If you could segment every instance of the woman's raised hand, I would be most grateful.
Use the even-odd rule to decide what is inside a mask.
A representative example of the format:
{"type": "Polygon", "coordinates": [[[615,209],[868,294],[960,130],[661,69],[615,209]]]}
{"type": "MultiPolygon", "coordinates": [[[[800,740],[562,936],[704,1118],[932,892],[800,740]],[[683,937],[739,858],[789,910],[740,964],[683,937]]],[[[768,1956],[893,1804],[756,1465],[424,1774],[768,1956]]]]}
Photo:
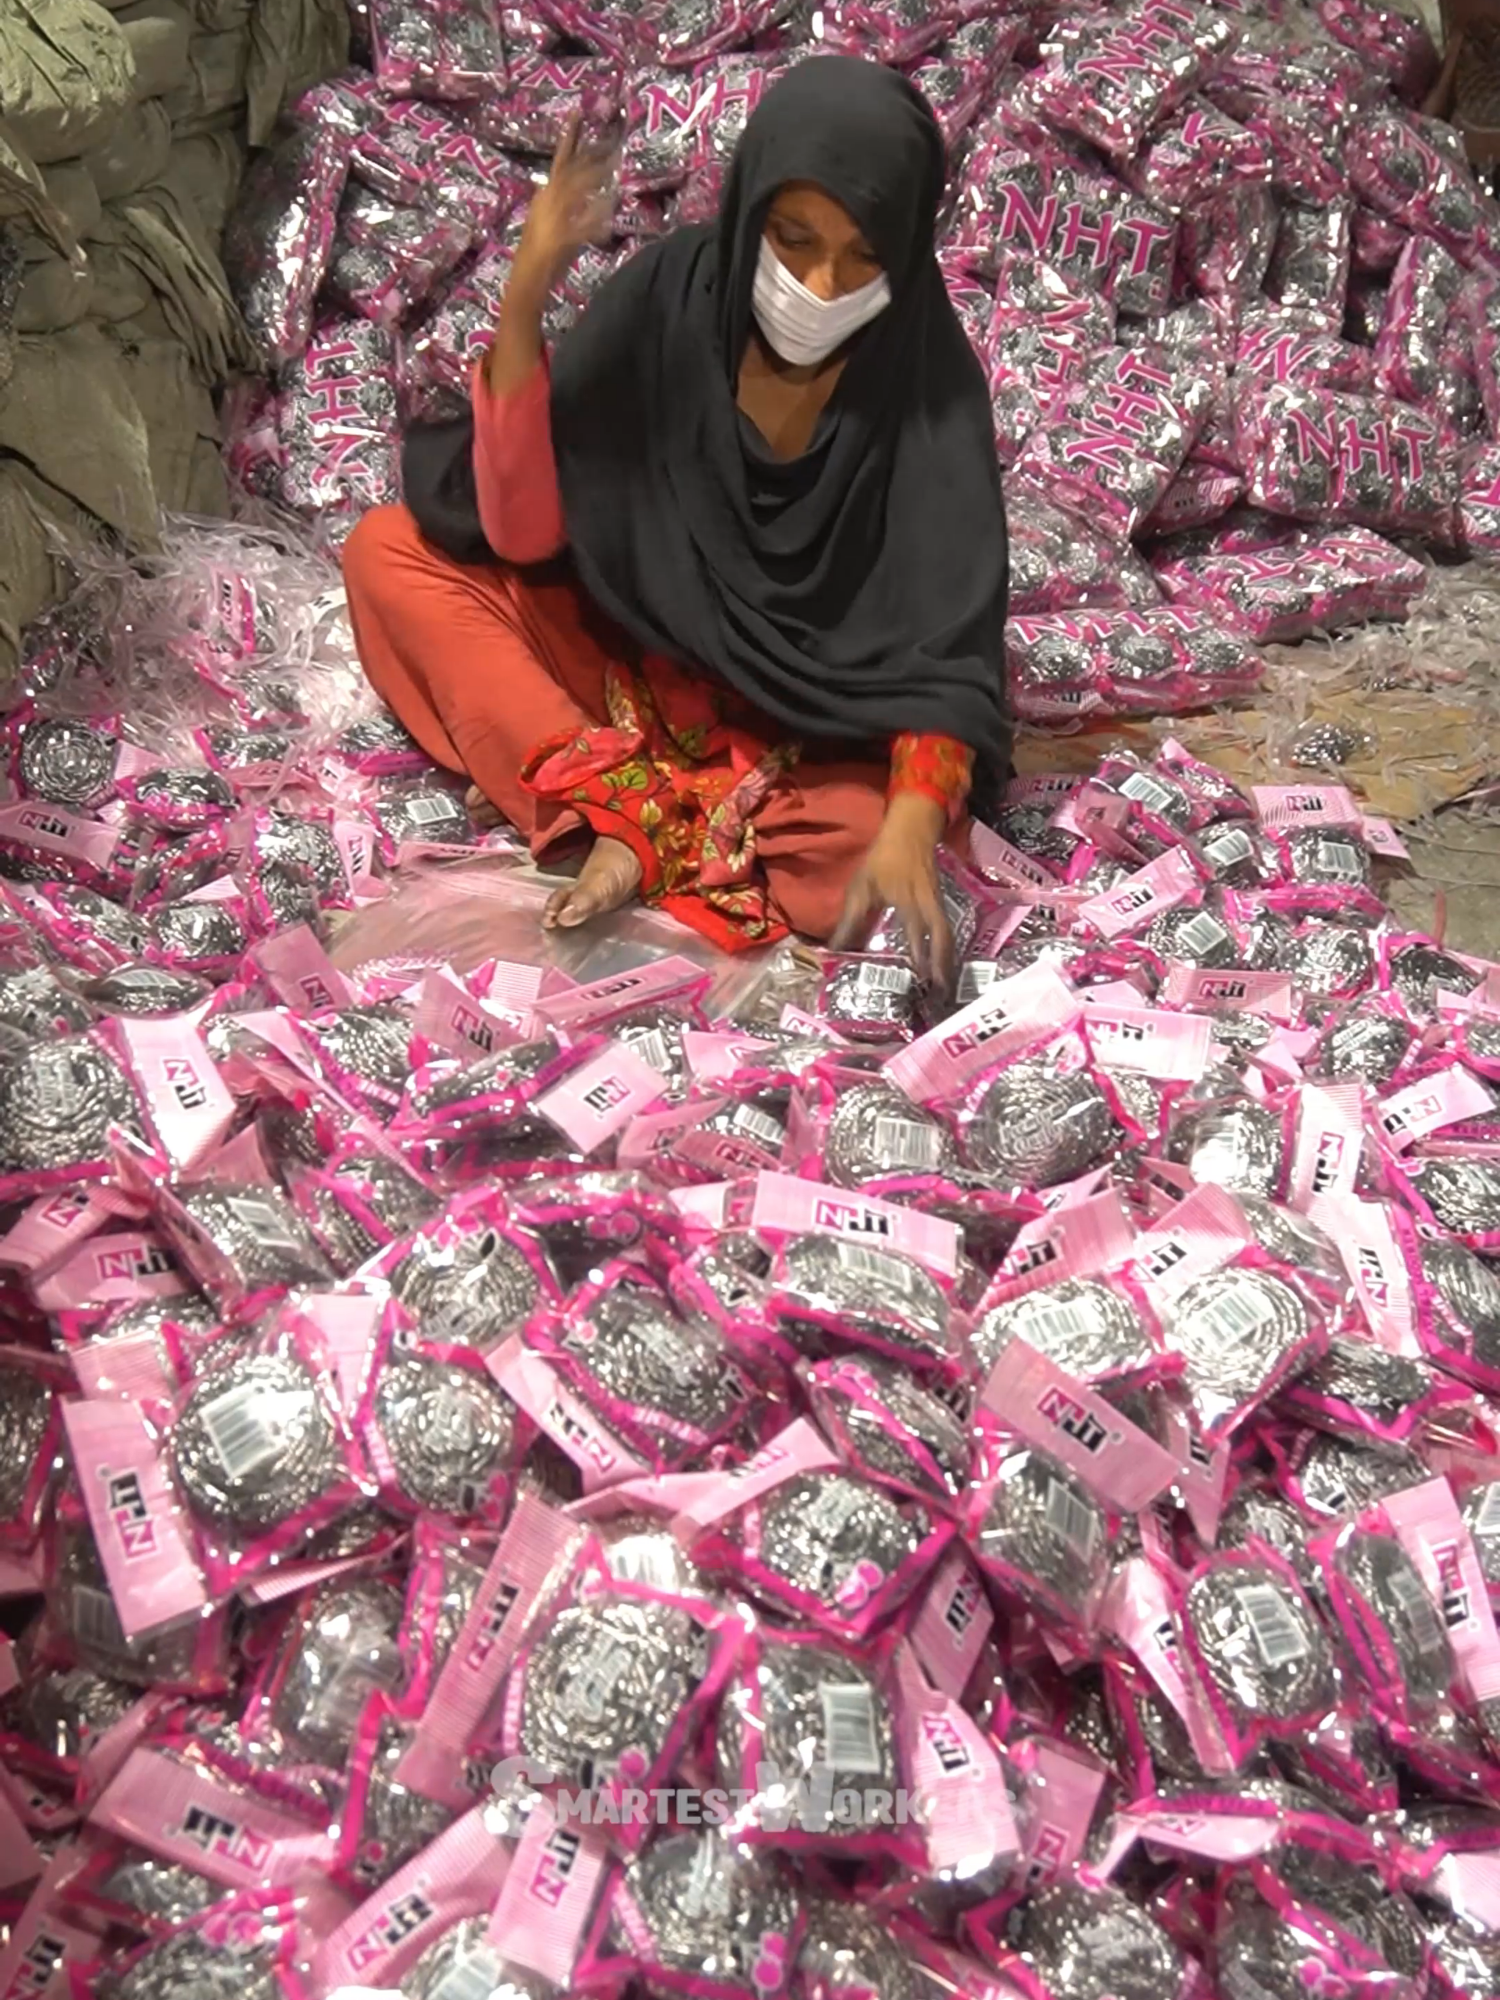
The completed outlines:
{"type": "Polygon", "coordinates": [[[881,828],[854,877],[832,945],[841,951],[857,948],[866,919],[883,908],[894,908],[901,920],[917,977],[946,991],[954,978],[952,935],[939,892],[936,853],[947,819],[943,807],[922,793],[899,793],[889,801],[881,828]]]}
{"type": "Polygon", "coordinates": [[[553,158],[549,179],[533,196],[516,254],[513,274],[530,276],[550,290],[581,249],[607,230],[610,219],[610,163],[596,148],[585,145],[581,138],[581,118],[576,114],[566,126],[553,158]]]}

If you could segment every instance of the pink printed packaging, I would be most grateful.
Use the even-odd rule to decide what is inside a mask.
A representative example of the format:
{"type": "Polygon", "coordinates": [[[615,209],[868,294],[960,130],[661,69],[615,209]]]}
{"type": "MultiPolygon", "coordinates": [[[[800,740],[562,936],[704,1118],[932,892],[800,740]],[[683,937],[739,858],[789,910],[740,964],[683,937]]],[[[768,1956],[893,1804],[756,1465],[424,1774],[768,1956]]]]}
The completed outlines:
{"type": "Polygon", "coordinates": [[[947,1378],[959,1372],[961,1348],[951,1314],[948,1288],[916,1259],[893,1249],[820,1232],[787,1236],[776,1242],[765,1310],[791,1355],[814,1359],[850,1346],[947,1378]]]}
{"type": "Polygon", "coordinates": [[[921,1574],[929,1568],[953,1535],[952,1522],[936,1519],[923,1505],[896,1497],[839,1468],[809,1424],[793,1424],[732,1478],[720,1480],[718,1493],[694,1500],[688,1518],[694,1531],[688,1546],[693,1560],[710,1572],[729,1575],[781,1610],[846,1638],[868,1634],[908,1596],[921,1574]],[[795,1553],[802,1543],[811,1547],[812,1557],[795,1553]]]}
{"type": "Polygon", "coordinates": [[[1108,1510],[1058,1457],[1023,1440],[986,1410],[977,1419],[978,1437],[966,1532],[983,1573],[1004,1595],[1040,1610],[1083,1645],[1097,1618],[1108,1579],[1112,1522],[1108,1510]]]}
{"type": "Polygon", "coordinates": [[[887,1363],[846,1358],[816,1364],[807,1373],[808,1398],[819,1424],[851,1469],[896,1493],[940,1509],[955,1508],[967,1484],[970,1449],[965,1429],[947,1405],[887,1363]]]}
{"type": "Polygon", "coordinates": [[[161,1464],[157,1443],[138,1404],[125,1401],[66,1401],[62,1414],[85,1508],[120,1630],[127,1641],[197,1617],[207,1609],[208,1594],[196,1559],[189,1519],[177,1502],[161,1464]]]}

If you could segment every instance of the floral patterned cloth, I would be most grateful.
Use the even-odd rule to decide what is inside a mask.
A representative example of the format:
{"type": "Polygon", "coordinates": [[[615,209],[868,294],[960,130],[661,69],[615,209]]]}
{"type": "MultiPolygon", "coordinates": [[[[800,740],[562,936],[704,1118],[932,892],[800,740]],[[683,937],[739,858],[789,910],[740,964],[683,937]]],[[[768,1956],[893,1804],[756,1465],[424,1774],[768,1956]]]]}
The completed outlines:
{"type": "MultiPolygon", "coordinates": [[[[641,860],[643,901],[665,908],[728,949],[769,942],[787,933],[756,873],[755,814],[774,786],[798,763],[802,747],[794,742],[768,744],[735,713],[736,705],[711,684],[654,655],[639,666],[611,665],[606,676],[607,723],[539,742],[522,768],[522,782],[536,797],[572,806],[596,833],[625,841],[641,860]]],[[[971,752],[946,737],[904,735],[893,744],[890,793],[913,789],[939,800],[954,818],[961,812],[970,781],[971,752]]]]}

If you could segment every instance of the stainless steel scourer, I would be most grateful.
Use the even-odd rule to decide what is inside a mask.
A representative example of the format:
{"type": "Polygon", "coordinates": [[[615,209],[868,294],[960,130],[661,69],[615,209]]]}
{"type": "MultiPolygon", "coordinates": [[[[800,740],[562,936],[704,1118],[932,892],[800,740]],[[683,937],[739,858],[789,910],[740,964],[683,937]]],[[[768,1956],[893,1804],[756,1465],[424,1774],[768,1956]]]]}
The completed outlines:
{"type": "Polygon", "coordinates": [[[1488,1061],[1500,1061],[1500,1020],[1476,1016],[1465,1023],[1463,1032],[1465,1044],[1475,1057],[1488,1061]]]}
{"type": "Polygon", "coordinates": [[[1153,920],[1144,934],[1144,944],[1162,957],[1205,968],[1232,968],[1240,963],[1239,947],[1230,929],[1213,911],[1206,909],[1176,908],[1162,913],[1153,920]]]}
{"type": "Polygon", "coordinates": [[[1420,1402],[1431,1390],[1434,1379],[1432,1371],[1424,1362],[1388,1352],[1369,1339],[1334,1338],[1330,1342],[1328,1352],[1298,1379],[1310,1391],[1345,1402],[1377,1422],[1392,1427],[1412,1405],[1420,1402]]]}
{"type": "Polygon", "coordinates": [[[721,1782],[739,1789],[746,1762],[752,1783],[756,1766],[771,1766],[783,1786],[791,1787],[816,1775],[829,1781],[835,1794],[846,1789],[890,1792],[898,1783],[899,1764],[893,1719],[885,1697],[869,1669],[856,1660],[826,1647],[777,1642],[773,1629],[763,1626],[755,1672],[759,1717],[746,1733],[750,1694],[742,1681],[732,1684],[719,1711],[718,1766],[721,1782]]]}
{"type": "Polygon", "coordinates": [[[830,1612],[839,1610],[862,1580],[876,1588],[888,1581],[917,1551],[931,1523],[915,1502],[898,1503],[892,1496],[866,1482],[840,1472],[826,1471],[805,1474],[784,1482],[758,1502],[758,1558],[762,1565],[789,1585],[818,1599],[830,1612]]]}
{"type": "Polygon", "coordinates": [[[1112,1109],[1099,1084],[1086,1068],[1066,1069],[1055,1051],[1015,1063],[999,1075],[980,1100],[964,1134],[965,1150],[974,1168],[997,1183],[1008,1187],[1043,1188],[1075,1178],[1104,1159],[1123,1138],[1112,1109]]]}
{"type": "Polygon", "coordinates": [[[222,812],[230,810],[235,804],[235,794],[225,779],[213,770],[194,767],[164,767],[143,775],[133,786],[133,796],[138,803],[148,809],[152,806],[180,811],[184,809],[222,812]]]}
{"type": "Polygon", "coordinates": [[[1463,1505],[1463,1519],[1472,1538],[1487,1585],[1500,1585],[1500,1479],[1475,1486],[1465,1497],[1463,1505]]]}
{"type": "Polygon", "coordinates": [[[168,1862],[142,1851],[133,1851],[118,1863],[102,1883],[101,1895],[158,1922],[178,1926],[224,1896],[224,1887],[180,1863],[168,1862]]]}
{"type": "Polygon", "coordinates": [[[950,1175],[958,1166],[958,1153],[949,1129],[935,1116],[919,1108],[890,1085],[875,1082],[853,1086],[840,1095],[830,1115],[825,1144],[825,1163],[829,1178],[836,1185],[852,1189],[874,1179],[909,1174],[950,1175]]]}
{"type": "MultiPolygon", "coordinates": [[[[712,1828],[661,1835],[627,1865],[623,1886],[650,1937],[646,1952],[652,1965],[756,1992],[756,1975],[767,1945],[779,1940],[788,1949],[796,1929],[800,1904],[789,1882],[769,1863],[734,1845],[712,1828]]],[[[618,1945],[629,1956],[633,1939],[617,1928],[618,1945]]]]}
{"type": "Polygon", "coordinates": [[[1120,1891],[1109,1886],[1090,1890],[1071,1882],[1056,1882],[1021,1906],[1013,1935],[1016,1946],[1036,1968],[1052,2000],[1167,2000],[1180,1990],[1186,1969],[1184,1960],[1162,1926],[1120,1891]]]}
{"type": "Polygon", "coordinates": [[[1149,1367],[1157,1353],[1139,1312],[1117,1292],[1095,1279],[1068,1279],[1006,1302],[985,1313],[970,1334],[970,1344],[983,1371],[988,1373],[1012,1340],[1020,1339],[1083,1381],[1149,1367]]]}
{"type": "Polygon", "coordinates": [[[337,739],[336,748],[342,754],[352,757],[410,755],[420,759],[422,754],[414,739],[395,716],[388,711],[382,710],[374,714],[356,719],[342,730],[337,739]]]}
{"type": "Polygon", "coordinates": [[[21,1732],[53,1757],[70,1760],[79,1758],[97,1738],[123,1718],[139,1696],[138,1688],[82,1668],[45,1673],[21,1687],[11,1698],[21,1732]]]}
{"type": "MultiPolygon", "coordinates": [[[[978,913],[974,898],[945,872],[940,871],[938,877],[939,898],[950,928],[955,959],[960,960],[966,956],[977,929],[978,913]]],[[[910,947],[903,921],[894,909],[887,909],[881,916],[865,947],[868,953],[910,959],[910,947]]]]}
{"type": "Polygon", "coordinates": [[[325,1584],[313,1601],[272,1704],[272,1720],[290,1746],[294,1761],[306,1760],[342,1769],[367,1699],[378,1689],[395,1694],[406,1681],[405,1665],[398,1642],[403,1603],[403,1593],[396,1586],[367,1578],[325,1584]]]}
{"type": "Polygon", "coordinates": [[[610,1036],[624,1044],[673,1085],[683,1086],[690,1079],[683,1037],[693,1023],[680,1009],[665,1006],[638,1008],[610,1025],[610,1036]]]}
{"type": "MultiPolygon", "coordinates": [[[[802,1306],[840,1316],[854,1337],[876,1338],[922,1354],[945,1354],[951,1349],[949,1304],[940,1286],[919,1263],[898,1253],[876,1249],[835,1236],[811,1233],[789,1239],[783,1251],[783,1286],[802,1306]]],[[[823,1344],[820,1328],[813,1330],[819,1345],[823,1344]]]]}
{"type": "Polygon", "coordinates": [[[1389,1082],[1414,1040],[1414,1031],[1393,1014],[1356,1010],[1333,1023],[1316,1052],[1312,1073],[1329,1080],[1358,1079],[1378,1088],[1389,1082]]]}
{"type": "Polygon", "coordinates": [[[265,1532],[310,1505],[342,1475],[343,1465],[334,1422],[321,1387],[298,1360],[278,1355],[244,1354],[210,1369],[197,1382],[167,1436],[168,1459],[189,1508],[199,1519],[242,1532],[265,1532]]]}
{"type": "Polygon", "coordinates": [[[1453,1683],[1455,1663],[1441,1615],[1414,1565],[1395,1536],[1357,1531],[1340,1546],[1334,1560],[1385,1630],[1398,1659],[1407,1698],[1417,1710],[1429,1708],[1445,1698],[1453,1683]]]}
{"type": "Polygon", "coordinates": [[[487,1940],[490,1914],[461,1919],[428,1946],[402,1978],[398,1990],[404,2000],[555,2000],[559,1990],[549,1981],[508,1964],[487,1940]]]}
{"type": "Polygon", "coordinates": [[[257,847],[262,861],[293,863],[305,868],[310,872],[320,898],[340,896],[347,892],[348,879],[337,843],[329,829],[318,821],[306,819],[283,807],[272,807],[257,834],[257,847]]]}
{"type": "Polygon", "coordinates": [[[39,1172],[79,1167],[104,1157],[110,1125],[139,1130],[136,1098],[124,1071],[96,1041],[80,1036],[36,1045],[0,1070],[0,1172],[39,1172]]]}
{"type": "Polygon", "coordinates": [[[173,957],[195,962],[242,957],[250,943],[249,936],[236,913],[224,902],[180,900],[157,905],[149,917],[150,937],[155,946],[173,957]]]}
{"type": "Polygon", "coordinates": [[[1282,1173],[1284,1154],[1283,1122],[1280,1112],[1243,1099],[1235,1102],[1210,1104],[1179,1119],[1170,1135],[1168,1153],[1171,1160],[1188,1168],[1195,1182],[1213,1185],[1234,1192],[1270,1196],[1276,1191],[1282,1173]]]}
{"type": "Polygon", "coordinates": [[[213,991],[209,984],[193,975],[144,964],[125,966],[90,982],[82,989],[85,997],[106,1013],[138,1017],[177,1014],[195,1006],[213,991]]]}
{"type": "MultiPolygon", "coordinates": [[[[1487,1365],[1500,1366],[1500,1273],[1462,1245],[1437,1239],[1422,1239],[1419,1252],[1424,1279],[1435,1288],[1448,1312],[1472,1340],[1475,1356],[1487,1365]]],[[[1442,1313],[1434,1315],[1434,1331],[1439,1339],[1446,1339],[1442,1313]]]]}
{"type": "Polygon", "coordinates": [[[77,883],[59,883],[51,886],[49,893],[51,900],[59,910],[87,929],[91,936],[127,956],[140,957],[146,954],[153,939],[150,921],[129,910],[113,898],[77,883]]]}
{"type": "Polygon", "coordinates": [[[1081,1617],[1109,1570],[1109,1519],[1087,1489],[1062,1463],[1040,1449],[1030,1448],[1009,1455],[993,1490],[976,1540],[979,1553],[1036,1582],[1051,1596],[1081,1617]]]}
{"type": "Polygon", "coordinates": [[[248,1293],[265,1288],[285,1289],[328,1282],[329,1265],[303,1222],[279,1190],[271,1186],[239,1187],[204,1183],[177,1189],[177,1197],[193,1232],[233,1265],[248,1293]]]}
{"type": "Polygon", "coordinates": [[[1360,1445],[1329,1433],[1309,1433],[1297,1466],[1297,1481],[1303,1498],[1314,1511],[1332,1517],[1359,1513],[1384,1497],[1419,1483],[1428,1476],[1422,1460],[1406,1447],[1360,1445]]]}
{"type": "Polygon", "coordinates": [[[453,1363],[395,1351],[384,1364],[376,1383],[372,1416],[388,1454],[399,1490],[410,1503],[462,1518],[479,1512],[494,1480],[507,1469],[515,1441],[515,1411],[509,1399],[488,1376],[453,1363]]]}
{"type": "Polygon", "coordinates": [[[858,1905],[819,1898],[808,1909],[806,1930],[797,1964],[808,1987],[834,2000],[845,1991],[858,2000],[874,1994],[881,2000],[917,2000],[929,1987],[915,1964],[873,1913],[858,1905]]]}
{"type": "Polygon", "coordinates": [[[525,1663],[520,1722],[520,1750],[574,1789],[608,1783],[632,1754],[651,1766],[658,1759],[675,1721],[708,1671],[710,1651],[707,1633],[687,1611],[669,1603],[600,1595],[561,1610],[531,1649],[525,1663]]]}
{"type": "Polygon", "coordinates": [[[1286,1282],[1263,1270],[1231,1267],[1212,1272],[1188,1285],[1165,1309],[1167,1345],[1184,1358],[1189,1393],[1201,1420],[1212,1424],[1259,1397],[1272,1376],[1313,1330],[1307,1307],[1300,1295],[1286,1282]]]}
{"type": "Polygon", "coordinates": [[[1454,1158],[1425,1158],[1414,1162],[1409,1171],[1412,1184],[1429,1206],[1440,1225],[1458,1235],[1481,1235],[1500,1230],[1500,1161],[1454,1158]]]}
{"type": "Polygon", "coordinates": [[[385,834],[399,844],[426,843],[468,847],[476,842],[478,830],[461,797],[442,783],[417,781],[383,789],[373,808],[385,834]]]}
{"type": "MultiPolygon", "coordinates": [[[[563,1334],[562,1343],[614,1397],[658,1411],[707,1433],[718,1429],[744,1405],[744,1386],[737,1370],[729,1363],[717,1332],[704,1322],[683,1320],[664,1298],[646,1286],[625,1284],[596,1298],[563,1334]]],[[[678,1454],[685,1448],[678,1440],[672,1447],[678,1454]]]]}
{"type": "Polygon", "coordinates": [[[0,1360],[0,1519],[17,1520],[52,1418],[55,1398],[45,1382],[30,1370],[0,1360]]]}
{"type": "Polygon", "coordinates": [[[1415,941],[1392,950],[1389,957],[1389,981],[1410,1011],[1419,1019],[1430,1019],[1436,1014],[1438,995],[1442,992],[1461,994],[1468,993],[1481,983],[1482,975],[1450,953],[1427,941],[1415,941]]]}
{"type": "Polygon", "coordinates": [[[413,1108],[421,1117],[526,1083],[547,1068],[561,1053],[560,1045],[550,1033],[533,1042],[513,1046],[443,1076],[414,1096],[413,1108]]]}
{"type": "Polygon", "coordinates": [[[363,1082],[398,1096],[411,1074],[411,1021],[405,1011],[387,1004],[377,1003],[347,1007],[321,1019],[315,1027],[316,1039],[335,1064],[363,1082]]]}
{"type": "Polygon", "coordinates": [[[0,1024],[14,1029],[27,1040],[47,1040],[61,1033],[83,1032],[90,1024],[93,1015],[83,999],[69,987],[62,984],[49,966],[41,966],[0,974],[0,1024]]]}
{"type": "Polygon", "coordinates": [[[1310,998],[1324,998],[1361,990],[1373,980],[1376,967],[1375,947],[1369,931],[1352,925],[1330,923],[1305,925],[1294,935],[1288,933],[1279,951],[1265,965],[1285,970],[1310,998]]]}
{"type": "Polygon", "coordinates": [[[1264,843],[1247,827],[1236,821],[1226,821],[1207,827],[1198,837],[1198,852],[1218,883],[1239,888],[1254,888],[1267,879],[1272,865],[1265,851],[1264,843]]]}
{"type": "Polygon", "coordinates": [[[412,1741],[410,1729],[394,1716],[386,1715],[382,1720],[371,1765],[358,1856],[353,1866],[362,1885],[373,1886],[386,1880],[448,1826],[456,1815],[450,1808],[400,1784],[395,1774],[412,1741]]]}
{"type": "MultiPolygon", "coordinates": [[[[859,1364],[882,1407],[931,1456],[941,1477],[940,1498],[961,1493],[968,1477],[970,1449],[966,1426],[948,1405],[922,1387],[901,1365],[870,1356],[859,1364]]],[[[844,1400],[837,1382],[825,1386],[825,1392],[839,1397],[839,1416],[861,1461],[875,1471],[920,1487],[931,1488],[931,1478],[897,1438],[881,1425],[876,1415],[856,1402],[844,1400]]]]}
{"type": "Polygon", "coordinates": [[[117,738],[90,722],[58,718],[42,718],[29,723],[22,732],[18,768],[21,785],[29,795],[69,809],[85,811],[107,800],[112,789],[120,745],[117,738]]]}
{"type": "Polygon", "coordinates": [[[341,1160],[337,1178],[332,1185],[304,1182],[299,1195],[314,1210],[309,1222],[318,1241],[340,1273],[353,1271],[392,1239],[428,1217],[436,1204],[433,1195],[408,1172],[399,1159],[383,1153],[367,1152],[341,1160]],[[341,1182],[368,1212],[383,1229],[372,1228],[348,1200],[341,1198],[341,1182]]]}
{"type": "Polygon", "coordinates": [[[541,1302],[541,1287],[536,1271],[520,1249],[497,1231],[489,1229],[458,1234],[445,1243],[429,1235],[419,1235],[390,1278],[393,1295],[416,1317],[422,1339],[471,1346],[486,1353],[522,1327],[541,1302]]]}
{"type": "Polygon", "coordinates": [[[1325,1912],[1405,1980],[1420,1980],[1425,1971],[1425,1955],[1419,1928],[1409,1904],[1373,1872],[1325,1849],[1291,1839],[1277,1848],[1269,1864],[1307,1912],[1325,1912]]]}
{"type": "Polygon", "coordinates": [[[921,988],[911,965],[890,959],[847,958],[829,975],[821,1000],[821,1013],[845,1035],[863,1039],[892,1040],[910,1031],[916,1023],[921,988]]]}
{"type": "Polygon", "coordinates": [[[1263,1717],[1273,1722],[1299,1718],[1332,1705],[1337,1691],[1333,1657],[1327,1636],[1305,1599],[1292,1591],[1279,1571],[1262,1562],[1217,1563],[1198,1576],[1186,1591],[1180,1616],[1191,1632],[1208,1671],[1224,1699],[1245,1717],[1263,1717]]]}
{"type": "Polygon", "coordinates": [[[1342,1284],[1345,1275],[1342,1257],[1336,1245],[1321,1228],[1293,1208],[1240,1190],[1235,1199],[1258,1245],[1271,1255],[1295,1268],[1304,1269],[1342,1284]]]}
{"type": "Polygon", "coordinates": [[[217,1945],[197,1931],[182,1931],[157,1943],[110,1987],[111,2000],[276,2000],[282,1989],[274,1968],[274,1949],[268,1944],[229,1942],[217,1945]]]}
{"type": "Polygon", "coordinates": [[[1285,837],[1292,879],[1299,884],[1343,888],[1368,886],[1370,878],[1370,855],[1362,840],[1349,831],[1336,828],[1303,828],[1291,830],[1285,837]]]}

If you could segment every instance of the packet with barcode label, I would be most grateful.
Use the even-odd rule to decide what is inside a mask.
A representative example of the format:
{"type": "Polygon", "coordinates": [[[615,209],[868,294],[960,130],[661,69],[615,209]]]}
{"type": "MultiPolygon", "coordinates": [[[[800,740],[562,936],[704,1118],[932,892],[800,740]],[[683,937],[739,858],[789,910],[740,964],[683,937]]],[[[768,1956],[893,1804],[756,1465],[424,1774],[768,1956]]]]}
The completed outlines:
{"type": "Polygon", "coordinates": [[[952,1309],[951,1284],[914,1256],[870,1238],[815,1231],[787,1235],[775,1244],[766,1310],[790,1358],[817,1361],[852,1350],[882,1355],[928,1374],[956,1380],[962,1371],[962,1348],[952,1309]]]}
{"type": "Polygon", "coordinates": [[[1316,1564],[1325,1601],[1354,1666],[1362,1699],[1384,1724],[1429,1725],[1455,1688],[1458,1670],[1440,1606],[1378,1507],[1350,1523],[1309,1540],[1308,1554],[1316,1564]]]}
{"type": "Polygon", "coordinates": [[[869,956],[829,954],[815,1012],[843,1038],[862,1043],[894,1043],[910,1041],[917,1032],[922,1018],[922,983],[905,955],[869,956]]]}

